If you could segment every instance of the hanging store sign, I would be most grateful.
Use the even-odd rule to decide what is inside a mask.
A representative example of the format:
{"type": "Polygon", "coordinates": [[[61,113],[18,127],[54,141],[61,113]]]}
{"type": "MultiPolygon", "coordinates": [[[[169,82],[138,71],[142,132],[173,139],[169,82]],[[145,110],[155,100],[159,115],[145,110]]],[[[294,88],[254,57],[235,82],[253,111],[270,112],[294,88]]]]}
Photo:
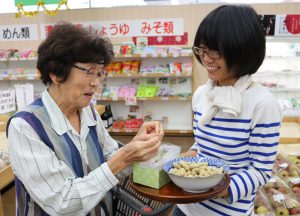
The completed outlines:
{"type": "Polygon", "coordinates": [[[4,26],[0,26],[0,41],[11,41],[30,40],[38,40],[37,25],[33,24],[25,24],[23,25],[14,25],[4,26]]]}
{"type": "Polygon", "coordinates": [[[13,90],[8,90],[4,91],[0,91],[0,114],[4,114],[9,112],[14,111],[16,110],[15,97],[15,91],[13,90]]]}
{"type": "MultiPolygon", "coordinates": [[[[101,22],[88,22],[76,23],[78,26],[89,29],[91,32],[95,32],[101,36],[108,37],[122,37],[145,36],[159,36],[184,35],[184,25],[183,19],[179,18],[170,18],[166,19],[134,20],[117,20],[101,22]]],[[[47,36],[53,28],[55,24],[42,24],[40,30],[41,28],[41,38],[43,39],[47,37],[47,36]]]]}
{"type": "Polygon", "coordinates": [[[297,15],[293,14],[287,15],[282,14],[280,15],[276,15],[275,30],[275,36],[300,36],[300,16],[298,13],[297,15]]]}

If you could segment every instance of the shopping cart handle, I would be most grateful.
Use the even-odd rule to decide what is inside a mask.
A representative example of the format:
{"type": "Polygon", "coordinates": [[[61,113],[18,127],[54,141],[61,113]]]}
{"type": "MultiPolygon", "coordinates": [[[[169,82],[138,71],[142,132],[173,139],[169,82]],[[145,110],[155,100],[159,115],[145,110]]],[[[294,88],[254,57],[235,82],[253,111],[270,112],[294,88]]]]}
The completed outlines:
{"type": "Polygon", "coordinates": [[[162,207],[158,209],[154,209],[147,205],[145,205],[139,202],[132,198],[132,196],[122,189],[117,187],[112,188],[113,193],[114,197],[125,203],[135,210],[137,212],[144,216],[156,216],[166,211],[170,208],[173,207],[173,204],[169,203],[165,203],[162,207]]]}

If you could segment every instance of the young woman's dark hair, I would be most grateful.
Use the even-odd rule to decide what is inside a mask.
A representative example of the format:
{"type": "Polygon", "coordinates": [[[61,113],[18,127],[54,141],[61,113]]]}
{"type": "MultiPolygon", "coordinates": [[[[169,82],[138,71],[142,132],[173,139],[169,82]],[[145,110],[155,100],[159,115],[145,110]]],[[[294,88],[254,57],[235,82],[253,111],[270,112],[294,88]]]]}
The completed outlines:
{"type": "Polygon", "coordinates": [[[111,62],[113,58],[113,51],[112,46],[109,40],[102,38],[95,34],[91,33],[87,30],[70,23],[62,22],[56,24],[54,28],[50,33],[46,40],[42,42],[38,49],[38,53],[37,68],[40,72],[42,81],[45,85],[53,83],[50,77],[50,72],[60,78],[62,83],[68,79],[72,67],[76,62],[87,63],[94,63],[101,64],[105,66],[111,62]]]}
{"type": "MultiPolygon", "coordinates": [[[[200,24],[197,31],[194,42],[194,46],[199,48],[200,44],[206,45],[208,49],[220,51],[225,59],[229,71],[233,71],[238,78],[247,74],[254,74],[263,62],[265,55],[265,35],[262,28],[257,14],[254,9],[249,6],[243,5],[224,5],[210,12],[204,20],[200,24]]],[[[201,64],[202,64],[201,60],[197,54],[196,57],[201,64]]]]}

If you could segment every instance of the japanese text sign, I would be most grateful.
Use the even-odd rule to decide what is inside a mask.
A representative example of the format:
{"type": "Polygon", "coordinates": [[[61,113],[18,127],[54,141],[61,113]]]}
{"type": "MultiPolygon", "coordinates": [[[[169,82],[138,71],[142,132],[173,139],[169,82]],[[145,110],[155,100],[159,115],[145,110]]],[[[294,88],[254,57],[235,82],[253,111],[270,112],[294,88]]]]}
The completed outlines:
{"type": "MultiPolygon", "coordinates": [[[[77,23],[78,26],[89,29],[90,31],[95,32],[101,36],[108,37],[122,37],[145,36],[156,36],[161,35],[159,36],[176,35],[183,35],[184,33],[183,23],[183,19],[177,18],[169,18],[165,19],[161,19],[139,20],[121,20],[98,22],[87,22],[77,23]]],[[[41,38],[44,39],[49,33],[53,28],[54,24],[43,24],[41,27],[41,38]]]]}
{"type": "Polygon", "coordinates": [[[0,114],[2,114],[10,112],[16,110],[15,97],[15,91],[13,90],[6,90],[4,91],[0,91],[0,114]]]}
{"type": "Polygon", "coordinates": [[[4,26],[0,26],[0,41],[8,41],[27,40],[36,40],[38,39],[37,35],[37,25],[33,24],[25,24],[21,25],[14,25],[4,26]]]}

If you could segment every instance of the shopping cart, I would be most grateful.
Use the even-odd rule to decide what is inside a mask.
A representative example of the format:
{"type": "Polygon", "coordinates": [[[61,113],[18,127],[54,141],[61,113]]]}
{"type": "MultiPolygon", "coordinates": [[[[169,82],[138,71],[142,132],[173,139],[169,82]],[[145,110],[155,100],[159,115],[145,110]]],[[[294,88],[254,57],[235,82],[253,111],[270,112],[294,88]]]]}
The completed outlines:
{"type": "Polygon", "coordinates": [[[117,187],[113,188],[113,215],[118,216],[167,216],[170,211],[172,210],[173,204],[169,203],[164,203],[147,198],[141,195],[134,191],[130,185],[129,177],[123,177],[120,181],[117,187]]]}
{"type": "MultiPolygon", "coordinates": [[[[168,203],[164,203],[147,198],[141,195],[134,191],[130,184],[129,180],[129,176],[121,178],[118,185],[112,189],[113,199],[113,215],[116,216],[167,216],[170,211],[171,211],[174,204],[168,203]]],[[[119,147],[121,147],[124,145],[122,142],[118,141],[119,147]]]]}

